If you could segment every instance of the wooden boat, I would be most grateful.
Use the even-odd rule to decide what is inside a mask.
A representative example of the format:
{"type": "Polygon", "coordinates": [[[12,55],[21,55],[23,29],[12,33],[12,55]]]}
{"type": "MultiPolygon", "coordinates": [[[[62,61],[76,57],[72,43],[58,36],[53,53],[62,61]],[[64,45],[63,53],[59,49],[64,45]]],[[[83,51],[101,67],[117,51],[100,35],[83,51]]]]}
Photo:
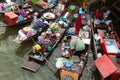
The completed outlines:
{"type": "MultiPolygon", "coordinates": [[[[51,45],[52,49],[52,51],[48,51],[40,54],[43,54],[44,56],[43,56],[41,55],[38,59],[34,56],[36,56],[35,53],[34,54],[32,49],[29,53],[29,57],[30,61],[31,59],[39,63],[44,62],[45,62],[45,61],[44,57],[47,58],[49,57],[52,52],[58,44],[62,38],[64,34],[65,31],[66,30],[61,28],[59,34],[60,32],[60,37],[59,38],[54,40],[53,44],[51,45]]],[[[43,43],[43,45],[44,45],[44,44],[43,43]]]]}
{"type": "MultiPolygon", "coordinates": [[[[55,24],[56,24],[56,25],[59,29],[56,34],[56,30],[55,33],[54,31],[55,35],[59,33],[59,37],[55,38],[56,37],[51,38],[53,37],[50,38],[55,40],[51,40],[53,41],[53,44],[51,46],[52,50],[50,51],[46,51],[44,52],[40,51],[39,54],[39,58],[35,56],[35,53],[33,53],[33,49],[31,49],[29,53],[28,52],[29,58],[28,62],[31,61],[35,62],[36,63],[40,63],[40,64],[45,62],[47,58],[51,55],[52,51],[54,50],[57,45],[61,40],[65,32],[67,27],[69,26],[67,24],[66,28],[64,24],[64,26],[59,24],[58,25],[58,21],[61,19],[58,19],[54,22],[52,23],[55,24]],[[40,55],[41,54],[43,55],[40,55]]],[[[30,66],[25,67],[25,66],[22,65],[22,68],[25,68],[31,70],[31,69],[29,69],[30,66]]],[[[62,17],[66,15],[68,13],[66,12],[62,12],[65,13],[61,15],[62,17]]],[[[71,16],[67,19],[72,20],[72,17],[71,16]]],[[[46,30],[48,31],[51,29],[46,30]]],[[[50,27],[50,28],[54,28],[52,27],[50,27]]],[[[68,24],[70,24],[69,22],[68,24]]],[[[26,62],[25,64],[27,64],[26,62]]],[[[50,25],[51,26],[52,24],[50,25]]],[[[52,35],[53,35],[53,34],[52,33],[52,35]]],[[[32,71],[33,71],[34,70],[32,70],[32,71]]]]}
{"type": "MultiPolygon", "coordinates": [[[[68,24],[65,28],[65,25],[59,25],[58,23],[54,23],[50,25],[50,28],[53,29],[55,28],[51,26],[54,24],[57,24],[55,25],[60,27],[58,27],[59,29],[59,31],[57,33],[59,33],[60,37],[58,39],[52,40],[54,41],[52,45],[52,50],[55,48],[60,41],[64,34],[68,26],[68,24]]],[[[31,50],[29,54],[29,58],[31,58],[38,61],[39,62],[44,61],[46,59],[40,60],[35,58],[33,55],[34,54],[32,50],[31,50]]],[[[73,14],[73,13],[69,15],[72,15],[68,18],[71,22],[73,19],[73,18],[72,14],[73,15],[73,14]],[[72,16],[72,17],[71,17],[71,16],[72,16]]],[[[47,53],[49,55],[45,56],[47,58],[52,51],[47,53]]],[[[68,13],[67,12],[62,15],[64,16],[68,13]]],[[[59,22],[60,19],[59,19],[56,21],[54,22],[59,22]]],[[[46,30],[49,31],[49,30],[50,29],[46,30]]],[[[55,33],[50,33],[53,34],[55,33]]],[[[56,31],[54,32],[56,33],[56,31]]],[[[66,11],[67,11],[67,10],[66,9],[66,11]]],[[[70,24],[70,23],[69,22],[69,24],[70,24]]]]}
{"type": "MultiPolygon", "coordinates": [[[[62,57],[58,58],[58,61],[56,63],[56,67],[60,70],[60,74],[61,80],[68,80],[66,79],[73,80],[79,80],[80,76],[81,76],[87,62],[88,56],[90,49],[91,35],[91,30],[89,26],[88,34],[87,35],[83,35],[83,33],[85,33],[83,29],[82,28],[79,35],[81,35],[82,39],[86,46],[85,49],[85,55],[81,56],[81,58],[80,58],[76,56],[73,56],[69,58],[71,59],[68,58],[69,56],[69,51],[68,53],[67,59],[66,56],[61,55],[61,56],[62,57]],[[68,61],[70,61],[70,63],[68,62],[68,66],[69,65],[70,65],[72,66],[68,68],[63,64],[67,62],[65,61],[68,61]],[[62,61],[59,61],[59,59],[61,60],[62,61]],[[60,58],[62,58],[62,60],[61,59],[60,58]],[[72,62],[72,65],[71,64],[72,62]]],[[[72,23],[71,21],[71,26],[73,27],[71,27],[66,31],[70,31],[74,32],[72,35],[75,36],[74,35],[75,28],[75,23],[74,19],[72,23]]],[[[72,34],[70,32],[70,34],[67,33],[69,32],[67,32],[65,37],[72,34]]],[[[63,52],[60,53],[63,54],[63,52]]],[[[87,18],[86,21],[88,20],[87,18]]]]}
{"type": "Polygon", "coordinates": [[[93,42],[93,49],[95,53],[94,56],[95,54],[95,62],[94,60],[95,65],[99,72],[100,80],[119,80],[120,75],[119,66],[118,68],[119,64],[120,63],[117,63],[116,59],[116,55],[120,53],[116,52],[119,50],[119,37],[116,32],[115,29],[114,25],[110,22],[111,23],[107,24],[107,21],[109,21],[109,14],[107,18],[104,18],[105,23],[100,24],[96,24],[93,19],[91,22],[92,26],[93,42]]]}
{"type": "MultiPolygon", "coordinates": [[[[81,76],[87,62],[88,56],[90,49],[90,43],[91,37],[87,38],[82,38],[82,39],[86,46],[85,49],[85,55],[81,56],[81,58],[79,58],[76,56],[74,56],[70,57],[70,62],[72,62],[72,64],[71,68],[67,68],[64,64],[62,68],[60,68],[60,72],[61,80],[71,79],[72,80],[79,80],[80,76],[81,76]]],[[[67,58],[63,61],[65,61],[69,59],[67,58]]],[[[66,62],[62,62],[64,63],[66,62]]]]}
{"type": "MultiPolygon", "coordinates": [[[[27,39],[23,40],[21,39],[19,35],[16,35],[18,36],[14,39],[12,40],[17,43],[21,43],[28,40],[38,37],[41,33],[41,32],[46,31],[50,23],[54,22],[58,20],[60,16],[58,14],[58,17],[54,11],[52,13],[51,9],[47,9],[49,10],[47,12],[46,10],[42,12],[39,16],[42,16],[40,17],[44,19],[43,20],[47,22],[46,27],[45,28],[41,28],[41,30],[33,35],[28,37],[27,39]],[[50,14],[52,16],[54,16],[49,18],[50,14]],[[45,13],[45,11],[46,11],[46,12],[45,13]],[[48,15],[49,15],[49,16],[48,17],[48,15]]],[[[60,13],[62,14],[61,15],[65,12],[64,11],[60,13]]],[[[54,9],[53,7],[52,9],[54,9]]],[[[22,29],[21,28],[21,30],[22,30],[22,29]]]]}
{"type": "MultiPolygon", "coordinates": [[[[39,11],[35,8],[34,5],[25,5],[23,6],[23,9],[25,9],[26,12],[28,12],[28,18],[24,19],[24,20],[20,21],[19,22],[17,21],[15,23],[8,23],[8,22],[6,22],[5,20],[0,21],[0,26],[2,26],[2,27],[12,27],[13,26],[21,25],[26,23],[32,22],[33,19],[34,13],[38,12],[37,13],[40,13],[39,15],[41,15],[41,13],[47,11],[48,9],[44,9],[44,8],[39,8],[39,11]]],[[[15,11],[15,14],[18,15],[18,13],[15,11]]],[[[18,6],[18,5],[17,5],[18,6]]],[[[49,9],[50,9],[50,8],[49,9]]],[[[3,14],[3,13],[2,13],[3,14]]],[[[5,15],[5,14],[4,15],[5,15]]]]}

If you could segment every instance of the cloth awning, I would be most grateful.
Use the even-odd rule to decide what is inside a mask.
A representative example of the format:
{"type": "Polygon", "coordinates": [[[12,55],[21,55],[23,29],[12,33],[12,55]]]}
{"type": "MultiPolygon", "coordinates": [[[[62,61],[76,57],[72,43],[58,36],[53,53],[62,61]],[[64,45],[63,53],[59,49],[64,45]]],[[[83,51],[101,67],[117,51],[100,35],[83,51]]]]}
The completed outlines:
{"type": "Polygon", "coordinates": [[[114,65],[107,55],[103,55],[103,56],[94,61],[95,64],[97,68],[101,74],[103,78],[106,78],[117,70],[116,66],[114,65]]]}

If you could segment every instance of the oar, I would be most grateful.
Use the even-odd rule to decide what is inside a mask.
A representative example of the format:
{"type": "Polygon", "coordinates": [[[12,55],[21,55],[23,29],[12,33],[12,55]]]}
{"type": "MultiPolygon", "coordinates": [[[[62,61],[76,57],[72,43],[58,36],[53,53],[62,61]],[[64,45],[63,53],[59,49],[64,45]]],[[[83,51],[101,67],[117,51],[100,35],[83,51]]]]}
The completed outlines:
{"type": "MultiPolygon", "coordinates": [[[[52,65],[53,64],[48,61],[46,57],[43,58],[46,60],[46,61],[50,66],[48,66],[54,74],[55,73],[55,70],[54,71],[55,67],[52,65]],[[50,67],[51,66],[51,67],[50,67]]],[[[32,41],[34,42],[35,45],[37,42],[35,42],[35,40],[31,37],[32,41]]],[[[40,51],[39,54],[41,54],[43,56],[43,54],[41,54],[40,51]]]]}
{"type": "MultiPolygon", "coordinates": [[[[54,71],[55,67],[52,65],[53,64],[49,62],[45,56],[44,58],[46,61],[51,67],[47,66],[53,71],[51,72],[55,73],[55,69],[54,71]]],[[[43,57],[43,53],[42,55],[39,51],[39,55],[40,53],[43,57]]]]}

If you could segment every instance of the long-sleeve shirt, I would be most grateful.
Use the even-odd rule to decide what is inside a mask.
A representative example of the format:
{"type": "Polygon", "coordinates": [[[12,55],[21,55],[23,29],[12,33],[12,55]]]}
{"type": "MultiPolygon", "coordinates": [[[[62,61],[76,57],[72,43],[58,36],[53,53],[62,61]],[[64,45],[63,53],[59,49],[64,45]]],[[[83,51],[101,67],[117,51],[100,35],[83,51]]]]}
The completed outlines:
{"type": "Polygon", "coordinates": [[[22,17],[26,17],[27,16],[26,12],[22,9],[18,9],[18,14],[24,16],[22,17]]]}

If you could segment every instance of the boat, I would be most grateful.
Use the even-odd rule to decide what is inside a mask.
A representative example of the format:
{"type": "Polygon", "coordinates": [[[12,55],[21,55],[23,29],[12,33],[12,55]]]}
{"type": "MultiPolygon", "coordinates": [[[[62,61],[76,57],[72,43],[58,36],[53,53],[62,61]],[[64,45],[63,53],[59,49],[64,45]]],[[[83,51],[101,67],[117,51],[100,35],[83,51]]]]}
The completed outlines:
{"type": "MultiPolygon", "coordinates": [[[[57,45],[61,40],[63,37],[65,32],[68,27],[68,25],[66,24],[70,24],[70,21],[72,21],[73,17],[69,16],[71,17],[68,18],[69,15],[71,15],[70,13],[68,16],[68,12],[64,12],[64,14],[62,14],[62,16],[50,25],[46,32],[42,32],[45,33],[50,33],[51,37],[51,39],[49,39],[53,42],[52,43],[50,47],[53,49],[51,50],[54,50],[57,45]],[[60,24],[61,19],[62,20],[65,21],[63,19],[71,20],[67,23],[68,22],[65,22],[65,24],[60,24]],[[53,32],[50,31],[53,30],[53,32]]],[[[40,62],[45,62],[45,61],[44,57],[45,57],[45,58],[49,57],[52,52],[53,51],[48,52],[45,52],[44,55],[46,56],[43,57],[43,56],[39,57],[38,59],[34,57],[37,55],[34,55],[33,50],[32,48],[31,51],[29,53],[29,59],[33,59],[34,61],[38,62],[42,63],[40,62]],[[44,58],[41,60],[40,59],[40,58],[44,58]]],[[[65,11],[67,11],[66,9],[65,11]]]]}
{"type": "MultiPolygon", "coordinates": [[[[18,15],[17,11],[10,11],[10,13],[11,14],[9,15],[8,14],[9,12],[3,12],[0,14],[4,14],[5,18],[5,19],[1,20],[0,22],[0,26],[5,27],[10,27],[20,25],[27,23],[32,22],[34,14],[34,13],[38,12],[36,13],[41,13],[39,14],[40,16],[42,12],[48,11],[46,10],[53,8],[51,7],[50,7],[46,9],[42,8],[39,8],[35,9],[37,8],[33,6],[35,5],[30,5],[26,3],[27,4],[23,5],[23,8],[26,12],[28,16],[28,17],[23,20],[19,21],[18,20],[19,15],[18,15]],[[10,15],[11,15],[14,15],[14,17],[10,18],[11,17],[10,15]],[[6,16],[8,17],[6,20],[6,16]],[[9,22],[8,20],[9,19],[9,22]]],[[[15,5],[15,6],[17,9],[19,5],[15,5]]]]}
{"type": "Polygon", "coordinates": [[[95,53],[94,56],[95,54],[95,58],[94,63],[99,73],[99,76],[100,80],[119,80],[120,75],[119,66],[118,68],[119,64],[119,56],[116,55],[119,55],[119,40],[120,40],[118,35],[115,30],[115,28],[112,22],[112,21],[109,16],[110,12],[110,10],[108,13],[108,9],[107,11],[103,13],[104,15],[102,20],[105,20],[103,21],[97,20],[94,18],[91,19],[92,30],[93,38],[93,49],[95,53]]]}
{"type": "MultiPolygon", "coordinates": [[[[88,38],[82,38],[82,39],[86,46],[85,49],[85,55],[81,56],[81,58],[80,58],[76,56],[68,57],[70,56],[68,54],[67,58],[66,58],[65,59],[63,55],[63,61],[62,59],[64,65],[62,65],[64,66],[60,68],[60,74],[61,80],[71,79],[72,80],[79,80],[80,76],[81,76],[87,62],[88,56],[90,49],[90,42],[91,38],[90,37],[88,38]],[[72,64],[70,68],[70,66],[68,67],[67,65],[66,67],[67,63],[65,62],[69,61],[68,64],[69,65],[69,62],[72,64]],[[69,60],[68,58],[69,57],[69,60]]],[[[60,53],[64,53],[65,52],[62,52],[60,53]]],[[[57,64],[56,62],[56,67],[57,65],[57,64]]],[[[64,54],[65,56],[66,57],[66,55],[64,54]]],[[[62,63],[57,63],[60,64],[62,63]]],[[[59,58],[58,59],[59,61],[59,58]]]]}
{"type": "MultiPolygon", "coordinates": [[[[18,19],[19,15],[18,15],[17,11],[12,11],[1,13],[4,14],[4,16],[5,16],[3,20],[0,21],[0,26],[5,27],[10,27],[24,24],[32,21],[34,12],[37,12],[30,6],[32,5],[24,5],[23,8],[26,12],[28,16],[28,18],[24,18],[24,20],[18,21],[18,19]],[[12,15],[12,16],[11,17],[11,15],[12,15]]],[[[16,5],[16,7],[17,9],[19,5],[16,5]]]]}
{"type": "MultiPolygon", "coordinates": [[[[37,69],[33,69],[36,71],[30,70],[33,68],[29,68],[30,66],[29,65],[25,66],[23,65],[27,64],[27,62],[32,61],[35,63],[41,64],[46,62],[47,58],[51,55],[53,50],[54,50],[57,45],[61,40],[64,35],[65,32],[68,26],[69,23],[70,25],[70,22],[64,22],[63,18],[64,19],[72,20],[73,17],[68,15],[68,12],[66,12],[68,9],[68,7],[66,11],[65,9],[65,13],[64,11],[63,14],[54,22],[53,22],[47,30],[46,32],[42,32],[41,34],[42,36],[42,33],[45,33],[45,36],[49,34],[47,33],[52,33],[51,30],[53,30],[53,34],[50,34],[51,38],[48,40],[51,40],[52,44],[50,46],[49,44],[50,51],[46,50],[48,51],[45,50],[49,48],[47,47],[46,49],[44,42],[42,47],[42,45],[40,45],[42,49],[41,50],[39,53],[34,53],[33,48],[32,48],[28,54],[29,58],[28,61],[24,63],[23,62],[22,68],[28,69],[29,70],[35,72],[37,71],[37,69]],[[60,23],[62,18],[62,21],[63,19],[62,23],[60,23]]],[[[37,42],[38,44],[38,41],[37,42]]]]}
{"type": "MultiPolygon", "coordinates": [[[[19,44],[25,41],[36,38],[38,36],[42,33],[40,32],[46,31],[49,25],[53,22],[57,21],[59,19],[60,15],[57,15],[56,10],[56,9],[52,11],[50,10],[52,9],[47,9],[49,10],[45,12],[44,10],[39,16],[42,16],[40,18],[45,22],[41,22],[47,26],[43,28],[40,28],[40,29],[37,33],[34,29],[35,34],[34,32],[33,35],[29,36],[25,39],[21,39],[20,35],[18,34],[16,38],[13,39],[13,41],[19,44]]],[[[61,16],[64,12],[65,11],[61,11],[61,16]]],[[[28,27],[28,28],[32,27],[32,25],[33,23],[28,27]]],[[[51,8],[54,9],[54,8],[55,7],[51,8]]],[[[23,29],[22,27],[21,31],[23,29]]],[[[33,30],[33,29],[32,28],[32,30],[33,30]]]]}
{"type": "MultiPolygon", "coordinates": [[[[71,23],[71,27],[69,28],[68,29],[64,38],[65,40],[66,38],[66,36],[70,36],[70,35],[74,37],[82,36],[81,37],[86,46],[85,47],[85,54],[80,57],[76,56],[72,56],[72,58],[69,54],[69,50],[68,50],[64,47],[62,47],[61,56],[57,59],[56,66],[59,70],[60,71],[60,75],[61,79],[59,80],[68,80],[66,79],[73,80],[79,80],[80,76],[81,76],[87,62],[88,57],[90,49],[91,35],[91,31],[90,24],[88,22],[84,24],[87,24],[82,27],[81,28],[80,32],[78,36],[75,36],[75,22],[77,22],[73,20],[71,23]]],[[[88,17],[84,20],[84,19],[81,20],[86,21],[89,20],[90,17],[88,17]]],[[[63,43],[61,44],[64,44],[64,40],[63,43]]]]}

